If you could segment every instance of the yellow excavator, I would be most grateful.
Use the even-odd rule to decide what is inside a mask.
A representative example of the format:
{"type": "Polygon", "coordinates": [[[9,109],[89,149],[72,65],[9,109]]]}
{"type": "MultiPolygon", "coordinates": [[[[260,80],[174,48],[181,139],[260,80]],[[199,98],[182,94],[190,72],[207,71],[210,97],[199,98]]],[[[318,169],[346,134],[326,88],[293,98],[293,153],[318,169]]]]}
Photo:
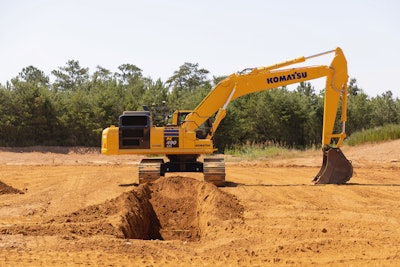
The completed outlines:
{"type": "Polygon", "coordinates": [[[201,162],[199,155],[212,154],[217,150],[213,143],[213,138],[220,123],[225,116],[229,103],[238,97],[252,93],[324,77],[326,78],[322,132],[322,144],[323,160],[321,169],[312,181],[316,184],[344,184],[352,178],[353,170],[351,162],[345,157],[340,148],[346,135],[345,131],[348,75],[346,59],[340,47],[336,49],[307,57],[302,57],[265,67],[247,69],[239,73],[232,74],[217,84],[194,110],[177,110],[172,114],[170,123],[161,127],[153,125],[150,111],[146,108],[142,111],[125,111],[119,118],[119,127],[111,126],[103,130],[102,137],[102,154],[110,155],[123,154],[166,155],[160,158],[151,157],[142,159],[139,164],[138,183],[152,182],[168,172],[202,172],[206,181],[222,187],[225,183],[225,166],[224,159],[220,157],[205,157],[201,162]],[[322,65],[299,67],[287,67],[295,64],[304,62],[309,59],[322,56],[331,53],[335,53],[330,66],[322,65]],[[340,133],[333,133],[338,108],[341,108],[341,116],[342,128],[340,133]]]}

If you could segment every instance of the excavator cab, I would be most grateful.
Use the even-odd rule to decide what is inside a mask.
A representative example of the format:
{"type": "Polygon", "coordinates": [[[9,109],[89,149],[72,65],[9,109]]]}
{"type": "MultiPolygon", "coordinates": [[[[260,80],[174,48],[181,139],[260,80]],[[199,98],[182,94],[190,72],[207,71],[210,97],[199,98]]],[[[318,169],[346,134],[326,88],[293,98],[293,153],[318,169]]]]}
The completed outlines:
{"type": "MultiPolygon", "coordinates": [[[[173,125],[178,126],[185,122],[186,120],[187,115],[191,113],[193,111],[191,110],[177,110],[167,118],[169,119],[168,123],[169,125],[173,125]]],[[[209,118],[204,122],[195,130],[196,134],[196,138],[200,139],[204,139],[210,134],[212,126],[212,118],[209,118]]]]}
{"type": "Polygon", "coordinates": [[[334,148],[330,146],[326,145],[322,148],[323,154],[323,161],[322,166],[320,170],[313,180],[314,184],[344,184],[349,181],[353,174],[353,168],[351,162],[347,159],[339,148],[334,148]]]}

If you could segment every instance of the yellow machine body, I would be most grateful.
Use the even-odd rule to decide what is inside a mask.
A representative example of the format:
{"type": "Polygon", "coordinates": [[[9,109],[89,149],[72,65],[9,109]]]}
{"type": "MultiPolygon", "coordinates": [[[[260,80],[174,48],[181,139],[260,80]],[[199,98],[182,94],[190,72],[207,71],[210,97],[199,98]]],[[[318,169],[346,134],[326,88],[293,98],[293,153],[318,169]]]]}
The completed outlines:
{"type": "Polygon", "coordinates": [[[215,152],[217,148],[214,148],[212,140],[208,139],[197,139],[195,132],[185,132],[181,127],[152,127],[150,130],[150,148],[136,149],[129,148],[123,149],[119,149],[119,127],[111,126],[103,130],[102,145],[102,154],[112,155],[125,154],[192,154],[211,154],[215,152]],[[165,136],[165,129],[168,129],[177,134],[173,136],[165,136]]]}
{"type": "Polygon", "coordinates": [[[103,130],[102,139],[102,153],[107,155],[124,154],[152,154],[165,155],[170,159],[170,163],[165,163],[160,160],[149,160],[145,161],[139,174],[143,181],[151,181],[170,171],[201,171],[209,174],[210,180],[217,180],[221,181],[225,179],[225,170],[222,162],[212,160],[202,163],[196,161],[198,155],[207,154],[213,154],[216,150],[213,144],[213,137],[220,123],[226,115],[226,111],[230,102],[244,95],[324,77],[326,78],[322,132],[323,162],[321,170],[314,179],[314,183],[346,183],[352,175],[352,166],[339,149],[346,135],[345,130],[347,98],[347,86],[348,76],[346,59],[341,49],[337,49],[308,57],[302,57],[269,66],[249,69],[229,76],[217,84],[214,88],[194,110],[178,110],[173,113],[171,123],[162,127],[153,126],[150,113],[145,111],[126,111],[120,117],[119,127],[111,126],[103,130]],[[292,67],[309,59],[331,53],[335,54],[329,65],[323,65],[292,67]],[[333,133],[338,107],[341,111],[342,130],[338,133],[333,133]],[[335,143],[335,150],[329,153],[332,143],[335,143]]]}

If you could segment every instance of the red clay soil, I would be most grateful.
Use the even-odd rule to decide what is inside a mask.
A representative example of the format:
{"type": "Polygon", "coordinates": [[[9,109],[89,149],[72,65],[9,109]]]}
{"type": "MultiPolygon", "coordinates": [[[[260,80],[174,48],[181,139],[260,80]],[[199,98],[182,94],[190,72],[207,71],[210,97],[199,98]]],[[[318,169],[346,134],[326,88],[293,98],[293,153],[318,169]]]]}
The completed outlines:
{"type": "Polygon", "coordinates": [[[312,265],[335,266],[400,266],[400,152],[400,140],[385,143],[343,148],[343,152],[354,164],[354,177],[345,185],[313,185],[311,181],[319,169],[322,159],[321,151],[296,153],[287,157],[246,161],[236,158],[226,157],[228,187],[218,188],[202,181],[201,174],[168,175],[155,182],[138,186],[132,184],[137,178],[137,166],[140,156],[101,156],[97,150],[81,148],[68,149],[52,148],[0,149],[0,266],[137,266],[273,266],[288,265],[305,266],[312,265]]]}

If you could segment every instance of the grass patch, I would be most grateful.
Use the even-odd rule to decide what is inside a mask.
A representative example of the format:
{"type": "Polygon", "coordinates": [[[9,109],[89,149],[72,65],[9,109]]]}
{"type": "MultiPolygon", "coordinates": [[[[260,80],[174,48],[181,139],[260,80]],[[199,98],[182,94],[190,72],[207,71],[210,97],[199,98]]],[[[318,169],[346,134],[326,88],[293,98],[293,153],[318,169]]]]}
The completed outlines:
{"type": "MultiPolygon", "coordinates": [[[[295,157],[300,155],[305,152],[303,150],[291,149],[280,146],[273,145],[253,144],[247,144],[245,145],[237,146],[227,149],[225,149],[224,154],[242,158],[243,159],[251,160],[263,158],[273,158],[271,157],[277,158],[281,157],[284,158],[288,158],[295,157]]],[[[309,149],[312,150],[316,149],[309,149]]]]}
{"type": "Polygon", "coordinates": [[[396,124],[388,124],[386,125],[381,127],[377,127],[372,129],[369,129],[353,133],[346,141],[347,145],[353,146],[366,143],[373,143],[391,140],[399,139],[400,137],[400,125],[396,124]]]}

